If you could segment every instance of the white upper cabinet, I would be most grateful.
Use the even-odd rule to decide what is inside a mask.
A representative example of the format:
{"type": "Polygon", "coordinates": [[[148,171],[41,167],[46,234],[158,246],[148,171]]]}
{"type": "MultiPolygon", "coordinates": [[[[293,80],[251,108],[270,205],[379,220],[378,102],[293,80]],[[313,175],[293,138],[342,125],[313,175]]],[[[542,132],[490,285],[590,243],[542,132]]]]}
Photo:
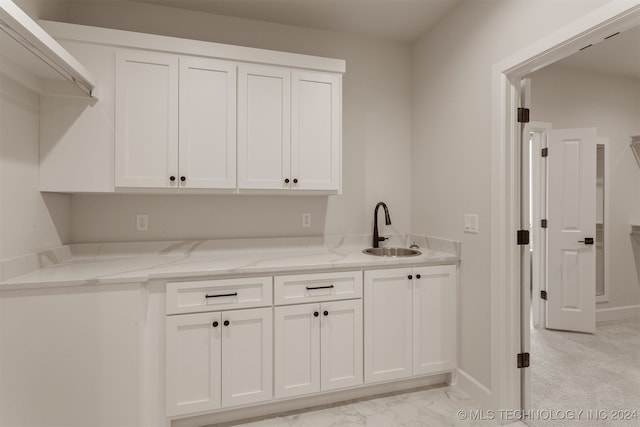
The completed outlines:
{"type": "Polygon", "coordinates": [[[339,191],[341,174],[341,75],[248,64],[239,66],[238,109],[239,117],[238,152],[239,157],[238,174],[240,189],[305,190],[339,191]]]}
{"type": "Polygon", "coordinates": [[[310,56],[61,23],[43,22],[44,27],[78,58],[98,80],[97,99],[80,99],[44,96],[41,111],[41,134],[40,191],[71,192],[168,192],[333,194],[341,192],[341,158],[342,74],[345,70],[345,61],[310,56]]]}
{"type": "Polygon", "coordinates": [[[118,52],[116,62],[116,142],[115,147],[116,187],[187,188],[235,188],[236,94],[236,65],[230,62],[141,51],[126,50],[118,52]]]}
{"type": "Polygon", "coordinates": [[[341,153],[341,81],[341,75],[323,73],[299,71],[293,71],[292,76],[291,166],[292,188],[306,190],[340,190],[341,153]]]}
{"type": "Polygon", "coordinates": [[[290,80],[291,70],[284,68],[247,64],[239,66],[238,79],[238,188],[251,189],[278,189],[289,188],[290,180],[290,125],[291,121],[290,80]]]}
{"type": "Polygon", "coordinates": [[[174,55],[140,51],[118,50],[116,60],[115,182],[115,187],[139,187],[168,188],[177,184],[178,167],[178,57],[174,55]]]}
{"type": "Polygon", "coordinates": [[[200,58],[180,57],[179,115],[179,164],[180,186],[186,188],[220,188],[225,189],[236,188],[236,64],[231,62],[200,58]]]}

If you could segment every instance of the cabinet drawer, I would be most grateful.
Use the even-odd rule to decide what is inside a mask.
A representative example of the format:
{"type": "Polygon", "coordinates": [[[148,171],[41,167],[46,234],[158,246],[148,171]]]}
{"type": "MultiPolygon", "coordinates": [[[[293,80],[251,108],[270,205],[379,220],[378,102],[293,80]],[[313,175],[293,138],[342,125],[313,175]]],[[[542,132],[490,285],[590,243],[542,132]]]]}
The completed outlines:
{"type": "Polygon", "coordinates": [[[166,303],[167,314],[176,314],[258,307],[272,305],[273,298],[272,293],[272,277],[258,277],[256,278],[226,279],[215,280],[171,282],[167,283],[166,303]]]}
{"type": "Polygon", "coordinates": [[[362,297],[362,271],[347,272],[329,273],[283,276],[276,276],[274,285],[275,301],[275,305],[295,304],[299,303],[358,298],[362,297]]]}

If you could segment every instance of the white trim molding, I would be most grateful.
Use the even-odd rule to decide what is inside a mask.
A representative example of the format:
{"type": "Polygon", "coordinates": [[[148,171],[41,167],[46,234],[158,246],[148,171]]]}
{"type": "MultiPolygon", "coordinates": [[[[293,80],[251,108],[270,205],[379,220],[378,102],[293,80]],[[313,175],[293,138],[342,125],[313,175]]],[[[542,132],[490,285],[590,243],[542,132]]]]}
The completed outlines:
{"type": "Polygon", "coordinates": [[[640,305],[634,305],[630,306],[627,306],[597,309],[596,312],[596,323],[604,322],[609,321],[622,320],[630,318],[640,317],[640,305]]]}
{"type": "Polygon", "coordinates": [[[492,172],[491,255],[491,299],[492,303],[491,320],[491,385],[492,407],[498,409],[521,409],[521,374],[516,366],[515,359],[520,347],[520,269],[519,260],[520,252],[515,239],[520,216],[519,199],[520,172],[518,155],[515,142],[518,141],[519,127],[515,119],[516,109],[520,101],[520,80],[526,75],[572,54],[585,45],[597,43],[615,31],[624,31],[638,25],[640,21],[640,0],[611,2],[494,65],[492,72],[492,172]]]}
{"type": "Polygon", "coordinates": [[[492,399],[491,390],[484,385],[475,378],[465,371],[459,368],[458,368],[456,377],[456,386],[461,390],[472,398],[472,399],[483,407],[491,407],[492,399]]]}

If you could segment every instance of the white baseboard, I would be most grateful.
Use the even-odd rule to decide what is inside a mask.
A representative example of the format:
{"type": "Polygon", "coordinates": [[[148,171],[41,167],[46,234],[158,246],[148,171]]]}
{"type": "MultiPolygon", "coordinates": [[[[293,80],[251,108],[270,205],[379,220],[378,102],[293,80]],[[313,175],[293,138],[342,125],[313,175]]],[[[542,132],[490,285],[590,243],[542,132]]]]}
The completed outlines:
{"type": "Polygon", "coordinates": [[[489,409],[493,407],[491,391],[476,379],[465,371],[458,368],[456,377],[457,387],[469,396],[484,409],[489,409]]]}
{"type": "Polygon", "coordinates": [[[335,391],[323,392],[314,395],[276,400],[242,407],[223,410],[214,413],[198,415],[186,418],[169,420],[168,427],[193,427],[210,426],[234,422],[240,420],[244,422],[255,421],[277,415],[289,415],[302,410],[315,410],[335,404],[351,403],[355,400],[366,398],[371,398],[429,387],[444,386],[451,382],[451,373],[445,373],[434,375],[359,386],[349,389],[335,391]]]}
{"type": "Polygon", "coordinates": [[[616,320],[621,320],[634,317],[640,317],[640,305],[635,305],[629,306],[618,307],[599,309],[596,310],[596,323],[600,322],[616,320]]]}

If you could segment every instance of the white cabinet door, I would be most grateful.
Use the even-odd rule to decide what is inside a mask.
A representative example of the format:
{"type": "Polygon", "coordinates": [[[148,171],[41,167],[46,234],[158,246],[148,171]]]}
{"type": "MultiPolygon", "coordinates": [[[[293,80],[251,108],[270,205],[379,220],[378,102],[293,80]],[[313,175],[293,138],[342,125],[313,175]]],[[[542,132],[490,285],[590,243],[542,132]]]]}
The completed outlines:
{"type": "Polygon", "coordinates": [[[281,189],[290,187],[290,126],[291,122],[290,95],[290,70],[285,68],[246,64],[239,66],[238,73],[238,187],[245,189],[281,189]]]}
{"type": "Polygon", "coordinates": [[[451,265],[414,268],[413,307],[413,375],[418,375],[434,373],[452,370],[456,365],[456,267],[451,265]]]}
{"type": "Polygon", "coordinates": [[[235,188],[236,180],[236,63],[202,58],[180,57],[179,116],[179,162],[180,188],[235,188]]]}
{"type": "Polygon", "coordinates": [[[221,314],[216,312],[173,316],[167,316],[166,324],[166,416],[173,416],[216,409],[220,408],[221,400],[220,376],[221,372],[221,336],[223,327],[221,321],[221,314]]]}
{"type": "Polygon", "coordinates": [[[341,152],[341,112],[342,76],[338,74],[331,74],[301,71],[292,71],[292,95],[291,168],[292,188],[304,190],[339,190],[340,186],[341,152]]]}
{"type": "Polygon", "coordinates": [[[364,280],[364,377],[365,383],[395,379],[412,376],[412,281],[409,277],[412,273],[412,268],[393,269],[365,271],[364,280]]]}
{"type": "Polygon", "coordinates": [[[321,329],[321,387],[323,391],[328,390],[359,385],[363,383],[363,334],[362,299],[322,303],[321,308],[322,322],[321,329]]]}
{"type": "Polygon", "coordinates": [[[272,399],[272,374],[273,370],[272,341],[272,308],[262,308],[222,312],[222,406],[226,407],[257,402],[272,399]]]}
{"type": "Polygon", "coordinates": [[[320,304],[304,304],[276,308],[274,313],[275,321],[275,397],[279,398],[316,392],[320,391],[320,304]]]}
{"type": "Polygon", "coordinates": [[[178,57],[174,55],[132,50],[119,50],[116,55],[115,154],[115,187],[149,187],[164,188],[178,185],[178,57]],[[169,180],[172,175],[174,180],[169,180]]]}

